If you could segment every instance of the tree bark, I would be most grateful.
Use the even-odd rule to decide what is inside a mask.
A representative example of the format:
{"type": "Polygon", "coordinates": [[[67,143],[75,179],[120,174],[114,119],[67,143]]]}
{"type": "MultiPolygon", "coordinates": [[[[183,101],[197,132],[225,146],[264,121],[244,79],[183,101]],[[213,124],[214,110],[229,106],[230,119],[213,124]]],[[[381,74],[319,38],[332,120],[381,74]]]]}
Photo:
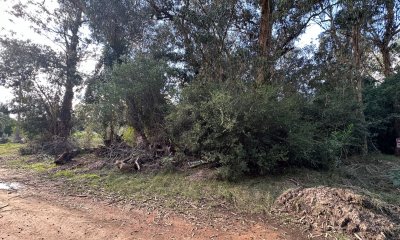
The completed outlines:
{"type": "Polygon", "coordinates": [[[387,77],[391,76],[392,72],[392,65],[390,55],[390,50],[388,46],[386,45],[382,45],[380,49],[382,55],[383,61],[383,68],[384,66],[383,72],[385,77],[387,77]]]}
{"type": "Polygon", "coordinates": [[[19,103],[17,117],[17,122],[14,135],[14,142],[19,143],[20,143],[22,139],[21,138],[20,132],[21,126],[21,119],[22,101],[23,103],[22,97],[23,99],[22,87],[23,81],[20,81],[18,88],[18,95],[19,103]]]}
{"type": "Polygon", "coordinates": [[[394,0],[385,0],[384,3],[386,10],[385,20],[386,20],[384,37],[383,40],[383,45],[381,49],[381,51],[383,59],[384,69],[384,73],[385,77],[389,77],[392,73],[392,66],[390,55],[390,51],[389,46],[390,42],[395,35],[396,35],[395,18],[394,11],[395,5],[394,0]]]}
{"type": "MultiPolygon", "coordinates": [[[[355,88],[357,100],[359,106],[358,113],[360,120],[363,126],[366,126],[366,121],[364,113],[363,94],[363,80],[361,74],[361,60],[362,54],[360,46],[361,36],[361,27],[359,23],[355,23],[352,27],[352,36],[351,34],[352,42],[352,46],[354,66],[354,78],[355,88]]],[[[362,140],[361,153],[365,156],[368,152],[368,147],[367,136],[366,132],[362,135],[362,140]]]]}
{"type": "Polygon", "coordinates": [[[377,48],[378,47],[382,57],[382,62],[378,60],[382,67],[382,71],[385,77],[390,77],[393,73],[391,55],[390,48],[390,44],[394,37],[400,30],[398,24],[396,27],[395,12],[395,4],[394,0],[384,0],[382,6],[385,10],[383,15],[379,17],[384,21],[384,26],[379,26],[378,29],[373,28],[371,29],[373,37],[372,40],[377,48]],[[382,32],[380,31],[385,30],[382,32]]]}
{"type": "Polygon", "coordinates": [[[77,82],[78,78],[77,74],[78,54],[79,37],[78,35],[79,29],[82,23],[82,11],[76,8],[76,12],[73,17],[70,28],[67,23],[66,29],[70,29],[70,41],[66,41],[66,76],[65,91],[63,99],[61,106],[60,115],[60,130],[59,135],[64,138],[69,137],[71,130],[72,126],[71,122],[72,116],[72,104],[74,96],[74,92],[73,89],[77,82]]]}
{"type": "Polygon", "coordinates": [[[258,72],[256,81],[259,86],[265,83],[267,79],[270,75],[271,65],[272,64],[267,61],[271,61],[271,52],[272,38],[273,16],[273,0],[261,0],[261,17],[260,28],[259,43],[259,47],[261,63],[258,72]]]}

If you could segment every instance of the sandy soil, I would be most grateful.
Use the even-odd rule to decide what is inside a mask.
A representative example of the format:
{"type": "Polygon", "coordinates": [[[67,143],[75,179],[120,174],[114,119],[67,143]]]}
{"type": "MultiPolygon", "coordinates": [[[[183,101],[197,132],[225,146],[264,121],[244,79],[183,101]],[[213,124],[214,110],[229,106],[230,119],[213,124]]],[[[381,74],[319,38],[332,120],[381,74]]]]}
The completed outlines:
{"type": "Polygon", "coordinates": [[[0,182],[6,183],[15,182],[22,184],[20,189],[0,190],[0,239],[55,239],[59,240],[65,239],[177,239],[304,239],[298,235],[294,235],[284,229],[279,229],[265,222],[249,221],[235,221],[230,214],[221,215],[207,223],[198,223],[176,213],[160,212],[156,210],[148,211],[129,205],[121,205],[111,204],[93,197],[72,195],[60,192],[55,184],[48,181],[35,179],[20,172],[0,168],[0,182]]]}

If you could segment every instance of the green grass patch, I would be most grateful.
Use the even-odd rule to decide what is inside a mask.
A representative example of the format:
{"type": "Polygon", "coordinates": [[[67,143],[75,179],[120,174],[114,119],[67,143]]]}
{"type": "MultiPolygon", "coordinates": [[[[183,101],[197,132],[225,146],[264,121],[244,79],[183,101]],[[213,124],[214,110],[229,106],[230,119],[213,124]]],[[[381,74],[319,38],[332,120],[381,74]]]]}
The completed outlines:
{"type": "Polygon", "coordinates": [[[254,178],[244,178],[238,182],[230,182],[214,180],[190,180],[189,175],[196,171],[182,172],[134,173],[122,173],[117,170],[100,170],[88,172],[86,166],[76,168],[56,171],[57,167],[50,159],[33,163],[29,161],[27,157],[20,157],[9,160],[7,164],[18,168],[27,169],[55,178],[63,179],[84,189],[89,189],[103,191],[139,201],[162,201],[163,206],[178,209],[191,206],[188,202],[197,206],[209,207],[209,208],[221,206],[229,207],[240,212],[255,213],[261,213],[270,211],[275,199],[286,190],[299,186],[306,187],[325,186],[345,188],[351,188],[380,200],[393,204],[400,205],[400,199],[398,195],[400,180],[400,158],[383,155],[372,155],[365,158],[357,158],[346,160],[339,168],[328,171],[318,171],[302,168],[287,169],[284,173],[254,178]]]}
{"type": "Polygon", "coordinates": [[[73,179],[80,180],[95,180],[100,179],[100,176],[97,174],[87,173],[85,174],[78,174],[73,177],[73,179]]]}
{"type": "Polygon", "coordinates": [[[52,177],[59,178],[66,178],[72,180],[95,180],[100,179],[100,176],[98,174],[90,173],[79,173],[75,171],[71,170],[59,170],[52,175],[52,177]]]}
{"type": "Polygon", "coordinates": [[[14,155],[18,154],[18,149],[25,145],[21,144],[15,143],[7,143],[5,144],[0,144],[0,156],[7,156],[14,155]]]}
{"type": "Polygon", "coordinates": [[[8,160],[5,164],[9,167],[13,168],[31,170],[40,173],[45,173],[57,167],[55,163],[51,160],[47,160],[39,162],[33,162],[29,160],[31,160],[31,156],[17,156],[12,159],[8,160]]]}
{"type": "Polygon", "coordinates": [[[38,162],[40,163],[27,164],[23,167],[26,169],[32,170],[38,172],[46,172],[56,167],[57,166],[53,163],[45,162],[38,162]]]}
{"type": "Polygon", "coordinates": [[[144,200],[154,198],[163,199],[164,203],[169,207],[175,207],[183,201],[181,200],[187,200],[195,204],[211,207],[223,204],[235,208],[240,211],[255,213],[268,212],[277,196],[293,185],[284,181],[271,181],[272,178],[264,178],[250,179],[237,183],[233,183],[215,180],[193,181],[188,180],[187,175],[180,173],[171,173],[171,172],[155,174],[143,174],[139,173],[133,174],[123,174],[114,172],[99,178],[97,185],[107,191],[138,200],[144,200]]]}
{"type": "Polygon", "coordinates": [[[71,178],[75,176],[75,173],[73,171],[69,170],[62,170],[58,171],[51,176],[58,178],[56,177],[71,178]]]}
{"type": "Polygon", "coordinates": [[[381,157],[376,155],[366,159],[353,160],[340,168],[329,171],[318,171],[302,168],[289,169],[283,174],[252,178],[245,178],[238,182],[230,182],[214,180],[190,180],[187,176],[191,173],[173,172],[147,173],[122,173],[117,170],[106,170],[88,173],[79,173],[79,169],[73,170],[60,170],[52,176],[66,178],[69,182],[82,184],[90,188],[104,191],[139,201],[146,201],[150,199],[162,201],[164,206],[179,209],[183,207],[182,203],[190,202],[195,205],[209,207],[224,205],[242,212],[253,213],[261,213],[270,211],[275,199],[286,190],[299,186],[308,187],[324,186],[337,187],[349,187],[378,199],[394,204],[400,204],[400,200],[397,195],[398,190],[393,181],[389,169],[400,167],[400,159],[387,156],[381,157]]]}

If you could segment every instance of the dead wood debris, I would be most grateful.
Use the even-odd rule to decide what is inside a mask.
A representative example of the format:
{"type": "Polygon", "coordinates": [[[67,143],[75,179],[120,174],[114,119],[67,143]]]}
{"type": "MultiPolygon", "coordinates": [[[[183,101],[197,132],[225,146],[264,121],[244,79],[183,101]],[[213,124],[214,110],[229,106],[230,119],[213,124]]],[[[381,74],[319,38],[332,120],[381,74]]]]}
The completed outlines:
{"type": "Polygon", "coordinates": [[[58,157],[54,162],[58,165],[62,165],[66,164],[70,162],[77,156],[81,154],[94,153],[98,157],[105,159],[107,162],[112,163],[122,171],[127,172],[136,171],[140,171],[145,169],[155,170],[161,168],[161,160],[165,155],[167,153],[160,153],[160,151],[153,151],[146,149],[142,148],[138,148],[132,147],[122,142],[123,143],[118,143],[107,146],[101,146],[97,148],[87,149],[78,149],[66,151],[58,157]]]}
{"type": "Polygon", "coordinates": [[[357,193],[353,190],[327,187],[318,187],[314,188],[299,188],[290,190],[284,193],[275,201],[274,212],[281,214],[283,213],[295,218],[300,223],[306,225],[312,234],[325,234],[331,232],[337,232],[345,234],[356,239],[372,239],[376,240],[393,239],[400,239],[400,208],[378,201],[366,196],[357,193]]]}

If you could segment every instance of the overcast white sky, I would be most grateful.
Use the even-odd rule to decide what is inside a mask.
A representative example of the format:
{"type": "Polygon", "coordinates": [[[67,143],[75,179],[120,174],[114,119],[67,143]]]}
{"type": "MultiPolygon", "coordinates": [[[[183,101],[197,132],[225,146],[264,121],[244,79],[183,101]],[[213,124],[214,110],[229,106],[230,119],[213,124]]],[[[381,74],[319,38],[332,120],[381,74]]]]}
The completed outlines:
{"type": "MultiPolygon", "coordinates": [[[[45,37],[37,34],[32,30],[30,28],[28,23],[20,19],[16,19],[11,16],[7,13],[11,8],[15,4],[19,1],[16,0],[0,0],[0,36],[9,35],[12,31],[15,38],[25,39],[29,39],[37,43],[51,45],[51,41],[45,37]]],[[[318,36],[322,29],[317,24],[311,24],[298,42],[298,46],[303,46],[307,45],[311,43],[316,43],[318,36]]],[[[12,98],[12,94],[10,90],[0,86],[0,103],[4,103],[9,102],[12,98]]],[[[85,72],[89,72],[93,70],[96,62],[94,58],[91,58],[82,63],[81,67],[85,72]]],[[[47,0],[46,2],[51,4],[52,1],[47,0]]]]}

